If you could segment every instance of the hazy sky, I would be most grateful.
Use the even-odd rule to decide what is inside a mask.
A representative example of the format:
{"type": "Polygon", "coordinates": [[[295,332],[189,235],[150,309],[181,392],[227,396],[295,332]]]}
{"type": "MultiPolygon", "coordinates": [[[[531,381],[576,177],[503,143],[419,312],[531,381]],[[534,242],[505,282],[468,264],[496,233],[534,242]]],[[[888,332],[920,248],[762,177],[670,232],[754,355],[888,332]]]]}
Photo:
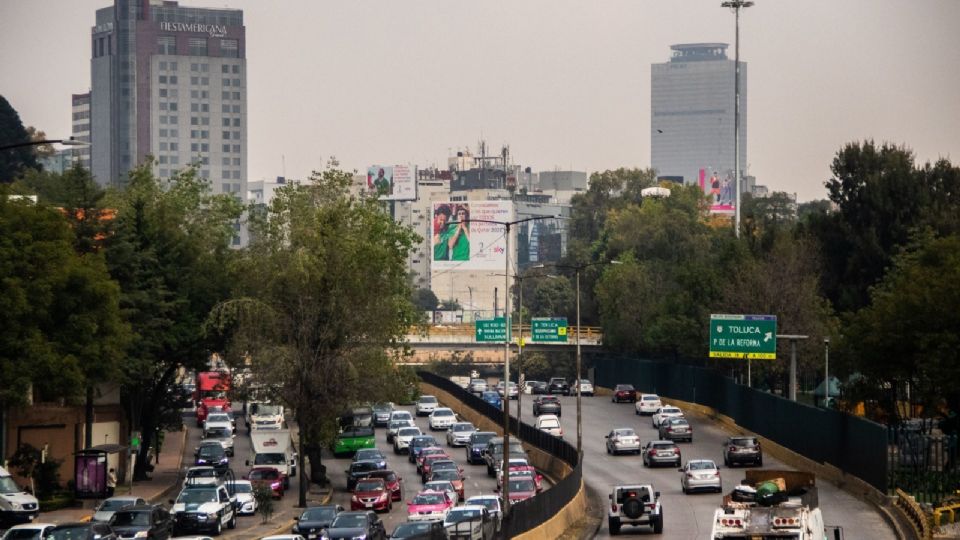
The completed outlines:
{"type": "MultiPolygon", "coordinates": [[[[335,155],[346,169],[363,169],[372,163],[446,164],[446,156],[460,148],[474,149],[482,136],[494,150],[508,143],[515,161],[539,170],[572,169],[589,171],[650,165],[650,64],[668,61],[671,43],[728,42],[733,56],[734,16],[716,0],[523,0],[468,2],[449,0],[385,1],[241,0],[181,1],[182,6],[243,8],[247,32],[249,180],[283,175],[304,177],[335,155]]],[[[801,201],[823,198],[831,159],[843,143],[870,138],[911,147],[920,162],[945,157],[960,165],[960,0],[758,0],[741,16],[741,59],[749,64],[748,171],[773,190],[797,193],[801,201]]],[[[110,5],[110,0],[0,0],[0,93],[10,101],[26,125],[35,125],[54,138],[70,135],[70,95],[89,89],[89,36],[97,8],[110,5]]]]}

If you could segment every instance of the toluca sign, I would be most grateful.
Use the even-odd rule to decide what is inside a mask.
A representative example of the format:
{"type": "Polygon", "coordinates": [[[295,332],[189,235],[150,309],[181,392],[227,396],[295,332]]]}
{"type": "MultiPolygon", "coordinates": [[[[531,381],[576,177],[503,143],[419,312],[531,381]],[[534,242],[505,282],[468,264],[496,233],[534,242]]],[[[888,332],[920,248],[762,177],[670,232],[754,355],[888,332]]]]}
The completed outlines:
{"type": "Polygon", "coordinates": [[[745,315],[711,314],[710,327],[709,357],[716,358],[776,359],[777,319],[774,315],[745,315]]]}
{"type": "Polygon", "coordinates": [[[160,27],[161,31],[178,32],[186,32],[205,33],[212,37],[222,37],[226,35],[227,29],[226,25],[219,25],[195,23],[161,22],[160,27]]]}

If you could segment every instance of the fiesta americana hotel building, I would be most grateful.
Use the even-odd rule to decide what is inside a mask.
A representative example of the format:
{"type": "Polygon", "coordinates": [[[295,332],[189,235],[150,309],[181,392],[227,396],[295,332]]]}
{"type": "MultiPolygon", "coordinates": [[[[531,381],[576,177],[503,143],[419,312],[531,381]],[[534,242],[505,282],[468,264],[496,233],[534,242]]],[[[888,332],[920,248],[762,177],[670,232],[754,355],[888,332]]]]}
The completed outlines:
{"type": "Polygon", "coordinates": [[[197,164],[199,175],[209,180],[214,193],[233,193],[241,197],[246,191],[247,167],[247,101],[245,29],[242,10],[184,7],[171,0],[115,0],[113,6],[97,10],[91,37],[91,83],[90,106],[91,165],[93,175],[101,185],[124,185],[129,170],[143,162],[149,154],[155,157],[155,174],[164,179],[191,164],[197,164]]]}

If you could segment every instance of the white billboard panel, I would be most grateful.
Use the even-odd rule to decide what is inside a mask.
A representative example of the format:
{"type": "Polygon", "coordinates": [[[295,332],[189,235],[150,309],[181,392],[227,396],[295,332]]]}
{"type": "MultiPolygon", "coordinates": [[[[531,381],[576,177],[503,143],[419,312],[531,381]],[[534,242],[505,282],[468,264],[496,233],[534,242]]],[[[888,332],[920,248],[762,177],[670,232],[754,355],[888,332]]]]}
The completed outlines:
{"type": "Polygon", "coordinates": [[[502,270],[506,262],[506,254],[505,223],[513,220],[513,207],[510,201],[454,201],[454,202],[434,202],[431,236],[432,262],[432,270],[502,270]]]}
{"type": "Polygon", "coordinates": [[[380,200],[417,200],[416,168],[408,165],[394,165],[388,166],[374,165],[367,168],[367,190],[379,193],[380,200]]]}

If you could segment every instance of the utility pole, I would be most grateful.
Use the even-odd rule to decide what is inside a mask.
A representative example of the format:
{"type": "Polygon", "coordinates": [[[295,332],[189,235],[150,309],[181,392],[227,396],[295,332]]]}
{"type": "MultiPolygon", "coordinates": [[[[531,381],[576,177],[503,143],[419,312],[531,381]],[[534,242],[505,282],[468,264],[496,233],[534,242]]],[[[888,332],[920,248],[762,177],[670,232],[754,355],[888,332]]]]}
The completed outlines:
{"type": "Polygon", "coordinates": [[[735,237],[740,238],[741,210],[741,193],[740,148],[740,140],[739,136],[740,126],[740,99],[739,88],[740,72],[739,49],[739,20],[740,10],[753,6],[755,2],[748,0],[728,0],[721,3],[722,7],[732,8],[735,13],[735,105],[735,123],[734,127],[735,141],[735,192],[736,196],[735,207],[735,237]]]}

